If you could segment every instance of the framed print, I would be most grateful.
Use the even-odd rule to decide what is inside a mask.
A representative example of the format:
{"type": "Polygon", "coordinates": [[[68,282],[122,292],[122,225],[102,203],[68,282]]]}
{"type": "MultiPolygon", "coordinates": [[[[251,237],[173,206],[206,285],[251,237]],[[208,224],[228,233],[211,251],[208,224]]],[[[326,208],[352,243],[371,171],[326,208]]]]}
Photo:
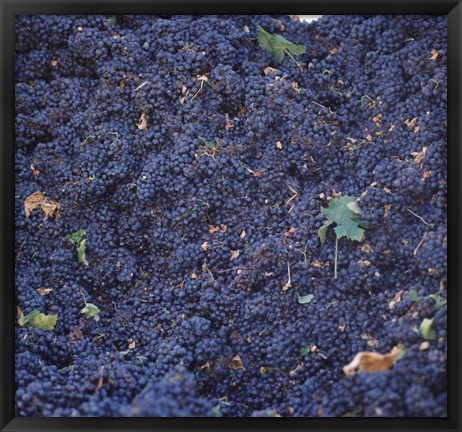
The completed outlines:
{"type": "Polygon", "coordinates": [[[1,426],[2,432],[46,430],[357,430],[371,427],[383,430],[460,430],[460,293],[460,105],[461,4],[457,1],[359,2],[171,2],[29,2],[1,0],[2,155],[1,426]]]}

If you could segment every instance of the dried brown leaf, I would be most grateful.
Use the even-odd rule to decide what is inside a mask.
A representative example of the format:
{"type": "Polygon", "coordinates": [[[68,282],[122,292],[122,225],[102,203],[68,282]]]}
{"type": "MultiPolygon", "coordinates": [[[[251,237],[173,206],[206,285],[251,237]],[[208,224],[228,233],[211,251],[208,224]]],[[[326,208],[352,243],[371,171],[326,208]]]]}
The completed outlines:
{"type": "Polygon", "coordinates": [[[54,290],[51,288],[38,288],[37,291],[40,294],[38,295],[45,296],[47,295],[52,291],[54,290]]]}
{"type": "Polygon", "coordinates": [[[301,370],[302,370],[303,366],[303,363],[299,364],[293,369],[294,370],[289,371],[289,376],[291,377],[295,375],[301,370]]]}
{"type": "Polygon", "coordinates": [[[282,149],[282,145],[281,141],[277,141],[276,144],[276,148],[281,149],[282,149]]]}
{"type": "Polygon", "coordinates": [[[259,176],[265,172],[266,171],[268,170],[266,169],[262,169],[258,170],[254,172],[253,173],[254,176],[259,176]]]}
{"type": "Polygon", "coordinates": [[[202,250],[207,251],[208,247],[208,242],[204,242],[201,246],[202,250]]]}
{"type": "Polygon", "coordinates": [[[430,347],[430,343],[427,341],[425,341],[420,344],[419,349],[423,351],[428,349],[430,347]]]}
{"type": "Polygon", "coordinates": [[[393,309],[396,304],[401,301],[401,298],[404,291],[402,290],[401,290],[397,292],[389,303],[388,307],[389,309],[393,309]]]}
{"type": "Polygon", "coordinates": [[[138,129],[143,131],[147,131],[147,123],[146,114],[144,113],[143,112],[139,120],[138,129]]]}
{"type": "Polygon", "coordinates": [[[41,192],[35,192],[27,198],[24,203],[24,206],[26,217],[29,217],[32,211],[33,210],[40,207],[45,215],[44,220],[46,220],[50,217],[60,218],[60,204],[56,201],[50,200],[41,192]]]}
{"type": "Polygon", "coordinates": [[[361,248],[362,251],[366,253],[370,253],[372,250],[371,246],[370,245],[366,243],[367,244],[364,244],[361,248]]]}
{"type": "Polygon", "coordinates": [[[388,370],[393,366],[397,359],[397,357],[402,350],[395,346],[389,354],[382,354],[375,352],[359,352],[348,365],[344,366],[343,370],[346,375],[352,375],[356,373],[356,371],[374,373],[388,370]]]}
{"type": "Polygon", "coordinates": [[[274,68],[270,67],[266,67],[264,70],[264,73],[266,77],[269,73],[274,72],[278,72],[278,70],[274,68]]]}
{"type": "Polygon", "coordinates": [[[422,178],[425,179],[429,178],[431,176],[432,172],[431,170],[427,170],[429,171],[425,171],[423,174],[422,178]]]}
{"type": "Polygon", "coordinates": [[[47,220],[50,216],[52,217],[59,218],[60,216],[60,205],[58,202],[51,200],[50,201],[46,200],[45,201],[41,203],[41,208],[45,215],[44,220],[47,220]]]}
{"type": "Polygon", "coordinates": [[[226,113],[226,121],[225,130],[229,130],[230,128],[234,127],[234,124],[231,123],[229,117],[228,113],[227,115],[226,113]]]}
{"type": "Polygon", "coordinates": [[[283,243],[286,244],[287,239],[291,237],[297,230],[297,228],[293,227],[291,227],[285,234],[283,239],[283,243]]]}
{"type": "Polygon", "coordinates": [[[235,355],[228,364],[228,366],[229,368],[234,370],[243,369],[245,370],[242,359],[241,358],[239,355],[235,355]]]}
{"type": "Polygon", "coordinates": [[[41,192],[36,192],[31,195],[25,200],[24,205],[26,217],[29,217],[31,213],[35,208],[40,207],[41,203],[45,200],[45,195],[41,192]]]}
{"type": "Polygon", "coordinates": [[[429,59],[429,60],[433,61],[437,59],[439,54],[437,50],[433,49],[431,52],[432,55],[431,56],[429,59]]]}
{"type": "Polygon", "coordinates": [[[292,286],[290,283],[286,283],[283,287],[282,290],[285,292],[289,290],[292,286]]]}
{"type": "Polygon", "coordinates": [[[39,176],[40,175],[40,171],[39,170],[35,168],[34,164],[32,163],[30,166],[31,169],[33,174],[36,176],[39,176]]]}
{"type": "Polygon", "coordinates": [[[239,257],[240,253],[240,251],[238,250],[231,250],[231,256],[230,261],[233,261],[239,257]]]}

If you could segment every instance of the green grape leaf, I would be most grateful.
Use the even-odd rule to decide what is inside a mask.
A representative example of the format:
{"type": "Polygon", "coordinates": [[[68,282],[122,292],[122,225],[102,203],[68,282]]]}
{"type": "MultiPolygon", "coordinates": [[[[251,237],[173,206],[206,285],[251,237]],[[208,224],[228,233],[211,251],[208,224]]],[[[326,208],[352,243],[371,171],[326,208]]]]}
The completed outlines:
{"type": "Polygon", "coordinates": [[[86,303],[85,306],[80,312],[86,314],[86,318],[89,319],[93,318],[95,321],[99,321],[100,317],[99,315],[100,311],[100,309],[95,305],[91,303],[86,303]]]}
{"type": "Polygon", "coordinates": [[[405,354],[407,349],[405,345],[401,343],[400,342],[397,346],[397,349],[398,347],[400,351],[396,358],[396,360],[399,360],[403,358],[405,354]]]}
{"type": "Polygon", "coordinates": [[[433,307],[436,312],[438,310],[447,304],[447,299],[438,294],[431,294],[427,297],[432,299],[435,301],[435,305],[433,307]]]}
{"type": "Polygon", "coordinates": [[[318,235],[322,244],[325,242],[327,230],[328,228],[332,223],[331,221],[327,221],[319,228],[318,233],[318,235]]]}
{"type": "Polygon", "coordinates": [[[308,294],[304,296],[300,296],[300,295],[297,291],[297,297],[298,303],[303,304],[307,304],[311,302],[314,297],[314,295],[312,294],[308,294]]]}
{"type": "Polygon", "coordinates": [[[349,209],[353,212],[359,215],[361,214],[361,210],[357,202],[355,201],[351,202],[350,201],[347,205],[348,209],[349,209]]]}
{"type": "Polygon", "coordinates": [[[418,294],[416,290],[412,290],[410,291],[409,292],[409,296],[413,302],[420,302],[421,300],[421,299],[418,294]]]}
{"type": "Polygon", "coordinates": [[[211,149],[216,147],[216,145],[215,141],[210,141],[205,138],[201,136],[198,136],[199,139],[203,142],[206,147],[211,149]]]}
{"type": "Polygon", "coordinates": [[[358,222],[352,220],[348,220],[338,225],[334,228],[337,238],[346,237],[352,240],[361,241],[363,237],[365,229],[360,228],[358,222]]]}
{"type": "Polygon", "coordinates": [[[78,244],[82,241],[83,237],[86,233],[86,231],[85,229],[81,229],[65,237],[73,244],[78,244]]]}
{"type": "Polygon", "coordinates": [[[86,259],[85,246],[86,248],[86,240],[84,239],[85,240],[81,240],[77,249],[76,248],[77,252],[78,261],[87,266],[88,265],[89,265],[88,261],[86,259]]]}
{"type": "Polygon", "coordinates": [[[321,207],[321,211],[327,217],[327,222],[317,231],[322,244],[324,242],[327,229],[333,222],[337,225],[334,229],[337,238],[346,237],[351,240],[362,241],[365,230],[364,227],[364,221],[360,218],[361,210],[356,200],[356,198],[348,196],[341,197],[330,199],[328,207],[321,207]]]}
{"type": "Polygon", "coordinates": [[[432,340],[436,339],[436,332],[434,328],[433,327],[433,323],[434,319],[429,319],[425,318],[420,325],[420,332],[423,338],[427,340],[432,340]]]}
{"type": "Polygon", "coordinates": [[[23,316],[19,319],[18,324],[22,327],[29,326],[46,331],[52,330],[55,326],[57,321],[58,315],[48,315],[44,314],[37,310],[34,310],[28,314],[23,316]]]}
{"type": "Polygon", "coordinates": [[[356,198],[348,196],[344,196],[342,197],[334,198],[330,200],[328,207],[324,208],[321,208],[321,210],[327,219],[338,224],[344,223],[345,221],[357,218],[358,216],[355,212],[348,208],[348,204],[353,203],[356,198]]]}
{"type": "Polygon", "coordinates": [[[286,39],[280,35],[272,35],[261,27],[259,25],[257,28],[259,33],[257,38],[259,45],[263,50],[268,51],[273,53],[275,62],[280,64],[284,59],[286,53],[291,56],[297,56],[302,54],[306,52],[306,48],[302,45],[298,45],[294,44],[286,39]]]}

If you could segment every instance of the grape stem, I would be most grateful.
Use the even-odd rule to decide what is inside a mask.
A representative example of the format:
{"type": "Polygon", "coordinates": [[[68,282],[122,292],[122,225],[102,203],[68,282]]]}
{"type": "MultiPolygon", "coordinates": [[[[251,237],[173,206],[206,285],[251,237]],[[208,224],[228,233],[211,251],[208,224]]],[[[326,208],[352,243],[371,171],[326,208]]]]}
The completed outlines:
{"type": "Polygon", "coordinates": [[[335,252],[334,270],[334,279],[337,279],[337,270],[338,252],[338,237],[336,237],[335,252]]]}

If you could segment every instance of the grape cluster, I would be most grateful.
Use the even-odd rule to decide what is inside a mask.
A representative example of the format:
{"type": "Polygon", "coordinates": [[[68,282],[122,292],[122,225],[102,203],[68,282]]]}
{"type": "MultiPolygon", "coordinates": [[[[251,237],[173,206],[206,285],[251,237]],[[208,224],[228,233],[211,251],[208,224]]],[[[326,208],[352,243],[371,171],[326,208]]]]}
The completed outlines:
{"type": "Polygon", "coordinates": [[[446,18],[438,16],[327,16],[308,24],[288,16],[18,16],[16,22],[16,199],[16,300],[19,314],[16,332],[16,416],[153,416],[166,417],[323,416],[444,417],[447,413],[447,113],[446,18]],[[364,241],[338,240],[331,229],[322,245],[317,232],[326,219],[320,209],[339,196],[356,196],[365,226],[364,241]],[[389,353],[398,345],[401,357],[387,370],[346,375],[343,369],[359,352],[389,353]],[[259,45],[259,27],[306,49],[296,56],[287,51],[282,63],[259,45]],[[60,204],[59,217],[34,208],[26,218],[24,204],[35,191],[60,204]],[[47,330],[22,322],[20,317],[34,311],[57,316],[56,326],[47,330]],[[73,242],[68,236],[85,229],[84,237],[73,242]],[[90,305],[95,308],[90,315],[81,311],[90,305]],[[339,273],[334,279],[334,256],[339,273]]]}

